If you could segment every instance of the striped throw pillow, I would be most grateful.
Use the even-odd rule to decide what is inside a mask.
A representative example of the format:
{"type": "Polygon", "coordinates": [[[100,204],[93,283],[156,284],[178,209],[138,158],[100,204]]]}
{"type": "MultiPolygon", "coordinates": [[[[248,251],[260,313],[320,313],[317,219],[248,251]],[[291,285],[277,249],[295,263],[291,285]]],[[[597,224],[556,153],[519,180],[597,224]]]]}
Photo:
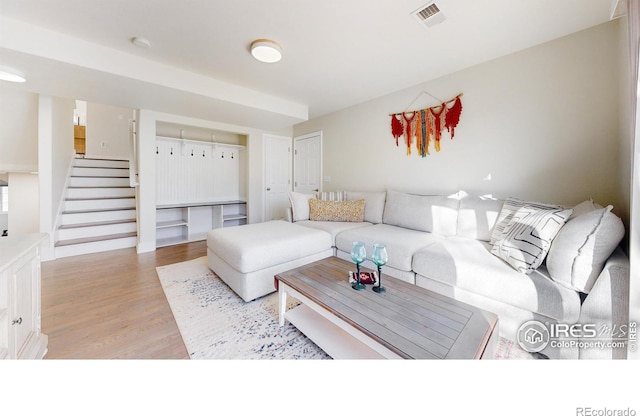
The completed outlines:
{"type": "Polygon", "coordinates": [[[572,213],[572,209],[567,209],[560,207],[543,206],[531,204],[525,204],[510,215],[510,219],[496,236],[496,240],[490,252],[505,261],[518,271],[525,274],[530,274],[541,265],[548,252],[554,238],[572,213]]]}

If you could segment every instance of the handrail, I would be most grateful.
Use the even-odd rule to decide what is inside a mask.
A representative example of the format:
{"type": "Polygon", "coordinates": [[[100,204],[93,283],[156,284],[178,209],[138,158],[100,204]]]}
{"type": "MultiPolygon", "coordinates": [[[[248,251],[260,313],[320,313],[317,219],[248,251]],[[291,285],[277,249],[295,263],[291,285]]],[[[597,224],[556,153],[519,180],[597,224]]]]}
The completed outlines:
{"type": "Polygon", "coordinates": [[[130,120],[130,141],[129,157],[130,179],[130,187],[137,187],[139,184],[138,180],[137,151],[137,128],[135,117],[135,110],[134,113],[134,118],[130,120]]]}

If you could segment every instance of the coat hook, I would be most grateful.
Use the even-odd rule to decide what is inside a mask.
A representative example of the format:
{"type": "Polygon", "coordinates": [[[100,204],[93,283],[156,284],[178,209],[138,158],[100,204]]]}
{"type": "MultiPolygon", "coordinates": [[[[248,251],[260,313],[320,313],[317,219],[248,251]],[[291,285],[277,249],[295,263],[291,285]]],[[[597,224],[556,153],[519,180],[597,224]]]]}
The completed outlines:
{"type": "Polygon", "coordinates": [[[159,154],[159,150],[157,145],[156,148],[156,154],[159,154]]]}
{"type": "Polygon", "coordinates": [[[173,148],[171,148],[171,150],[170,154],[173,155],[173,148]]]}
{"type": "Polygon", "coordinates": [[[222,154],[221,158],[224,158],[224,152],[222,152],[222,154]]]}
{"type": "Polygon", "coordinates": [[[194,156],[194,152],[192,148],[191,152],[191,156],[194,156]]]}
{"type": "Polygon", "coordinates": [[[203,149],[203,152],[202,156],[205,157],[205,152],[203,149]]]}
{"type": "Polygon", "coordinates": [[[231,158],[234,159],[234,154],[232,151],[232,154],[231,158]]]}

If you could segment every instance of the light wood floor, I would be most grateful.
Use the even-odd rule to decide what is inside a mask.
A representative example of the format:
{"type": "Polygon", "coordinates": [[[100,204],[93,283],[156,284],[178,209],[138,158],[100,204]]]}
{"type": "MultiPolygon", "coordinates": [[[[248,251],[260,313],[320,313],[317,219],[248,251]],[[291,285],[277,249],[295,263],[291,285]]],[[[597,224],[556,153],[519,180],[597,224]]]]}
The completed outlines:
{"type": "Polygon", "coordinates": [[[188,359],[189,357],[156,273],[155,267],[188,260],[206,255],[206,241],[158,249],[154,252],[137,254],[134,248],[65,258],[42,263],[42,330],[49,338],[47,359],[110,359],[114,358],[147,359],[188,359]]]}

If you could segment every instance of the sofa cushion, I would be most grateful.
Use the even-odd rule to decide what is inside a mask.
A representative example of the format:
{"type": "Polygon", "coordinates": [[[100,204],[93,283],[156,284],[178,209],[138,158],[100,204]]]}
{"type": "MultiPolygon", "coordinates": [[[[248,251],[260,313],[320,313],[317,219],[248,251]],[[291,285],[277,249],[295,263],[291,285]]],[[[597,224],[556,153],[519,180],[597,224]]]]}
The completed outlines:
{"type": "Polygon", "coordinates": [[[430,244],[436,241],[440,241],[443,237],[437,235],[384,224],[377,224],[371,226],[348,230],[341,233],[336,236],[336,245],[337,249],[347,253],[351,251],[353,241],[361,241],[365,243],[367,252],[367,259],[371,258],[373,243],[386,244],[389,258],[387,265],[402,271],[411,271],[412,258],[413,253],[430,244]]]}
{"type": "Polygon", "coordinates": [[[207,247],[228,264],[241,273],[248,273],[291,261],[327,250],[332,248],[331,235],[327,232],[302,226],[284,221],[276,220],[265,222],[225,228],[220,228],[209,231],[207,239],[207,247]]]}
{"type": "Polygon", "coordinates": [[[365,206],[364,221],[376,224],[382,223],[385,204],[386,196],[386,192],[360,192],[346,191],[347,200],[352,200],[365,199],[365,206]]]}
{"type": "Polygon", "coordinates": [[[456,194],[451,196],[433,195],[416,195],[389,190],[387,193],[382,223],[419,231],[424,231],[446,236],[452,236],[456,234],[457,220],[459,201],[456,194]]]}
{"type": "Polygon", "coordinates": [[[602,270],[606,261],[624,237],[625,229],[620,218],[610,211],[614,208],[610,205],[605,208],[592,210],[570,219],[560,231],[552,243],[547,260],[547,267],[551,276],[556,282],[578,291],[589,293],[602,270]]]}
{"type": "Polygon", "coordinates": [[[332,244],[335,248],[336,244],[335,241],[337,235],[342,232],[347,230],[369,226],[373,225],[368,222],[346,222],[324,221],[313,221],[308,220],[296,222],[296,224],[310,228],[318,229],[330,233],[332,237],[332,244]]]}
{"type": "Polygon", "coordinates": [[[329,221],[352,222],[364,222],[365,199],[353,201],[332,201],[320,200],[311,198],[309,201],[309,220],[314,221],[329,221]]]}
{"type": "Polygon", "coordinates": [[[519,273],[500,259],[490,253],[491,245],[486,242],[458,237],[449,237],[416,252],[413,257],[413,270],[422,276],[484,296],[488,298],[544,315],[562,322],[577,322],[580,311],[580,299],[578,293],[556,283],[549,277],[544,265],[528,275],[519,273]]]}
{"type": "Polygon", "coordinates": [[[572,209],[541,207],[526,205],[519,208],[512,216],[510,221],[504,228],[501,235],[492,246],[491,253],[505,261],[521,273],[529,274],[541,265],[546,256],[554,238],[571,214],[572,209]]]}
{"type": "Polygon", "coordinates": [[[296,192],[289,192],[289,197],[291,205],[292,211],[292,218],[294,222],[299,221],[305,220],[309,220],[309,199],[315,198],[315,194],[308,194],[296,192]]]}
{"type": "Polygon", "coordinates": [[[487,196],[477,196],[468,194],[461,197],[457,223],[457,236],[475,239],[485,241],[491,241],[491,234],[503,205],[504,201],[487,196]]]}

